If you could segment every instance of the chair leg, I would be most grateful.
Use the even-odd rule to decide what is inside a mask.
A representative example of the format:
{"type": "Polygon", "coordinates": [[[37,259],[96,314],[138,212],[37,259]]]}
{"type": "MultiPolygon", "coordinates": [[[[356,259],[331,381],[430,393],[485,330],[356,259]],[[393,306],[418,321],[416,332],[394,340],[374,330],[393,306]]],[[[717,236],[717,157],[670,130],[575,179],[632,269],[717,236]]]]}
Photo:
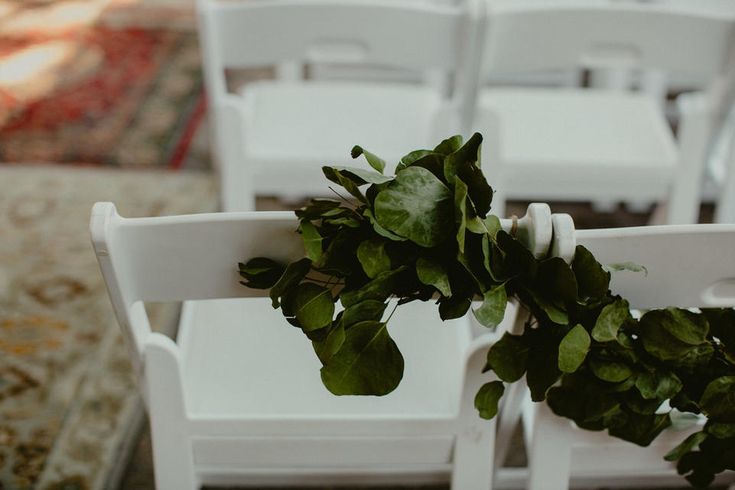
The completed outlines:
{"type": "Polygon", "coordinates": [[[155,333],[150,336],[145,348],[145,374],[152,440],[156,490],[194,490],[198,488],[198,482],[195,474],[191,440],[188,432],[177,347],[171,339],[155,333]]]}
{"type": "Polygon", "coordinates": [[[495,422],[481,419],[476,415],[477,419],[476,423],[468,425],[458,435],[454,450],[454,467],[452,475],[451,490],[492,490],[493,466],[492,464],[495,434],[495,422]]]}
{"type": "Polygon", "coordinates": [[[536,411],[532,439],[528,454],[529,464],[529,473],[528,490],[567,490],[569,486],[571,459],[571,429],[569,420],[554,415],[545,403],[536,403],[534,407],[536,411]]]}
{"type": "Polygon", "coordinates": [[[520,381],[506,386],[506,391],[503,397],[502,405],[498,419],[497,432],[495,448],[494,468],[498,468],[502,467],[507,457],[510,447],[515,429],[520,420],[522,408],[527,395],[527,390],[524,382],[520,381]]]}

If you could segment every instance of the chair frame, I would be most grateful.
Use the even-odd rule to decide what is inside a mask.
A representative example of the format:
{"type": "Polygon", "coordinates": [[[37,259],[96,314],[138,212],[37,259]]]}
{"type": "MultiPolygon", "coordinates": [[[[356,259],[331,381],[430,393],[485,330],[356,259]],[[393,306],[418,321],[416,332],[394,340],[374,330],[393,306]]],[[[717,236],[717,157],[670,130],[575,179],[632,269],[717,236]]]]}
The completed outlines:
{"type": "MultiPolygon", "coordinates": [[[[481,419],[474,408],[475,393],[489,379],[482,371],[487,350],[495,336],[466,323],[468,342],[461,361],[463,379],[458,387],[458,412],[452,416],[432,417],[410,414],[383,415],[379,414],[266,416],[245,414],[222,417],[193,414],[187,405],[185,346],[189,338],[187,319],[192,313],[196,300],[263,297],[265,291],[241,287],[234,265],[245,256],[267,256],[286,261],[303,256],[303,245],[295,230],[298,221],[291,212],[251,212],[127,219],[118,215],[113,203],[97,203],[93,208],[90,229],[94,247],[115,312],[130,351],[150,417],[157,489],[192,489],[201,484],[231,484],[244,481],[249,484],[335,484],[375,482],[434,482],[451,480],[452,488],[485,490],[491,487],[495,422],[481,419]],[[354,451],[372,460],[383,452],[386,441],[416,459],[433,447],[452,446],[449,463],[416,465],[373,463],[356,467],[354,451]],[[143,303],[183,301],[182,326],[176,340],[151,331],[143,303]],[[326,463],[330,454],[336,460],[326,463]]],[[[539,255],[545,255],[551,240],[551,215],[547,205],[531,205],[528,214],[513,224],[513,220],[501,220],[505,229],[515,226],[521,238],[539,255]]]]}

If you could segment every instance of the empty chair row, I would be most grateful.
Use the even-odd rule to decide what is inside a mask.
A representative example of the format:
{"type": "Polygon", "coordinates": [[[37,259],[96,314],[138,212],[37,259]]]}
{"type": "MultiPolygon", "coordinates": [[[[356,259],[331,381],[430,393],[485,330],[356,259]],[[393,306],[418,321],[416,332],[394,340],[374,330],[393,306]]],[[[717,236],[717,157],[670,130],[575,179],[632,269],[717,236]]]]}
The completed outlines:
{"type": "Polygon", "coordinates": [[[325,165],[350,165],[349,149],[358,144],[396,166],[404,148],[424,147],[453,133],[481,132],[486,139],[485,168],[497,193],[493,212],[502,216],[505,198],[644,202],[668,201],[667,223],[697,222],[705,163],[733,96],[726,90],[734,81],[735,15],[656,2],[516,2],[467,0],[453,3],[391,0],[255,0],[246,2],[199,0],[200,33],[212,119],[215,154],[221,178],[224,210],[253,210],[255,195],[294,197],[328,194],[318,167],[325,165]],[[482,82],[494,73],[534,74],[583,69],[607,74],[605,88],[487,87],[482,82]],[[325,65],[378,70],[386,68],[416,74],[414,78],[327,79],[307,76],[309,69],[325,65]],[[661,88],[669,76],[690,76],[702,82],[701,90],[682,94],[676,99],[679,115],[674,132],[661,105],[661,88]],[[235,69],[290,66],[298,76],[254,81],[238,89],[229,87],[227,74],[235,69]],[[628,80],[636,80],[638,90],[629,90],[628,80]]]}

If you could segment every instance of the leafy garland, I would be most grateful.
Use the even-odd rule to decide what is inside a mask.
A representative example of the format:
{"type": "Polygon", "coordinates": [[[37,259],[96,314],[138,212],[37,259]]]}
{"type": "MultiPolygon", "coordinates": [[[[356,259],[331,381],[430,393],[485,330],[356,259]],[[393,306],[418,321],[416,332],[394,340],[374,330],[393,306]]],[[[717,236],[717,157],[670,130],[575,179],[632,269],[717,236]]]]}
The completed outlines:
{"type": "Polygon", "coordinates": [[[557,256],[538,260],[518,240],[501,229],[498,217],[489,214],[493,192],[480,169],[481,134],[474,134],[465,144],[460,136],[449,137],[432,150],[416,150],[401,158],[394,176],[384,176],[385,161],[356,145],[351,157],[364,156],[373,170],[342,167],[323,167],[324,176],[350,193],[351,200],[315,199],[296,213],[307,257],[286,265],[260,256],[238,266],[247,287],[269,289],[274,309],[280,307],[288,322],[304,331],[322,364],[321,375],[324,385],[335,395],[385,395],[397,387],[403,375],[403,357],[388,332],[384,313],[393,297],[397,305],[436,298],[442,320],[465,316],[475,298],[483,302],[473,313],[481,324],[492,329],[502,321],[508,299],[515,298],[532,314],[521,336],[507,333],[489,349],[486,368],[502,379],[484,384],[474,400],[481,417],[494,418],[506,383],[516,382],[525,376],[533,401],[546,401],[554,412],[589,430],[607,430],[611,435],[646,447],[661,431],[672,424],[671,411],[660,411],[664,401],[679,411],[706,415],[707,423],[666,455],[693,486],[707,486],[718,472],[735,469],[735,309],[704,310],[698,313],[676,308],[648,311],[639,318],[632,317],[626,300],[609,291],[610,274],[585,247],[578,246],[571,265],[557,256]],[[334,317],[336,301],[343,307],[334,317]]]}

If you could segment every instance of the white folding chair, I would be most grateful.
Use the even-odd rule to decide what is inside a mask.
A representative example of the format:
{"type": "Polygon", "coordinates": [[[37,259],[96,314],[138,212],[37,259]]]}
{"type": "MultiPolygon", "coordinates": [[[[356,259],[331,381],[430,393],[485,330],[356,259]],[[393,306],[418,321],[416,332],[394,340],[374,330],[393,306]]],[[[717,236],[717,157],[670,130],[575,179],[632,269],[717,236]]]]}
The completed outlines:
{"type": "MultiPolygon", "coordinates": [[[[204,484],[287,485],[450,482],[454,490],[488,490],[491,486],[494,422],[480,419],[474,406],[474,395],[489,376],[481,373],[493,333],[477,334],[477,326],[468,317],[448,322],[440,321],[434,304],[409,303],[392,316],[389,328],[405,359],[404,379],[395,391],[384,397],[336,397],[324,389],[319,374],[320,364],[304,334],[289,325],[262,291],[240,286],[236,263],[259,255],[289,261],[304,255],[295,215],[285,212],[251,212],[129,219],[119,217],[112,203],[97,203],[91,217],[92,240],[115,311],[137,368],[150,417],[156,484],[160,490],[185,490],[204,484]],[[143,303],[185,301],[176,341],[150,330],[143,303]]],[[[528,215],[516,223],[519,237],[539,255],[545,254],[551,238],[551,216],[546,205],[531,205],[528,215]]],[[[511,220],[502,221],[506,230],[514,226],[511,220]]]]}
{"type": "MultiPolygon", "coordinates": [[[[517,485],[527,477],[527,488],[533,490],[562,490],[570,487],[689,486],[688,482],[676,472],[675,464],[664,461],[663,456],[692,432],[701,428],[697,426],[680,429],[668,428],[647,448],[613,438],[605,433],[586,431],[578,428],[570,421],[553,414],[545,403],[530,403],[530,399],[522,399],[526,389],[519,384],[506,392],[509,398],[501,408],[496,459],[497,484],[511,482],[517,485]],[[507,453],[509,428],[517,421],[520,407],[529,465],[527,475],[511,469],[500,469],[499,457],[507,453]]],[[[574,231],[571,218],[558,216],[554,218],[554,234],[565,237],[564,253],[557,252],[557,256],[574,257],[567,254],[575,241],[589,249],[602,265],[630,262],[644,266],[647,273],[620,271],[612,274],[611,291],[630,301],[632,309],[651,309],[671,306],[688,307],[735,307],[735,225],[672,225],[574,231]]],[[[735,483],[735,473],[720,474],[719,483],[735,483]]]]}
{"type": "Polygon", "coordinates": [[[199,30],[214,132],[214,148],[219,165],[224,210],[253,210],[255,194],[292,198],[326,193],[318,168],[323,165],[350,165],[350,149],[357,144],[386,158],[390,167],[398,163],[404,148],[423,148],[468,128],[467,92],[474,54],[475,29],[478,22],[474,0],[459,3],[406,0],[266,0],[234,1],[198,0],[199,30]],[[343,81],[303,80],[304,65],[311,63],[400,68],[424,74],[423,83],[347,80],[343,81]],[[280,78],[247,84],[240,93],[228,93],[225,70],[276,65],[280,78]]]}
{"type": "Polygon", "coordinates": [[[695,8],[669,7],[658,2],[596,1],[580,0],[527,2],[500,0],[487,1],[487,23],[480,71],[484,74],[581,68],[621,74],[619,84],[607,83],[616,89],[488,88],[479,93],[473,129],[485,133],[499,131],[499,160],[488,166],[489,178],[496,189],[495,208],[500,215],[506,198],[606,202],[624,201],[636,203],[668,200],[667,223],[697,222],[704,162],[713,136],[713,122],[727,66],[728,52],[735,43],[735,18],[695,8]],[[680,115],[676,139],[668,123],[654,87],[665,87],[665,77],[688,73],[707,80],[708,91],[683,94],[678,99],[680,115]],[[632,92],[621,81],[639,79],[640,91],[632,92]]]}

